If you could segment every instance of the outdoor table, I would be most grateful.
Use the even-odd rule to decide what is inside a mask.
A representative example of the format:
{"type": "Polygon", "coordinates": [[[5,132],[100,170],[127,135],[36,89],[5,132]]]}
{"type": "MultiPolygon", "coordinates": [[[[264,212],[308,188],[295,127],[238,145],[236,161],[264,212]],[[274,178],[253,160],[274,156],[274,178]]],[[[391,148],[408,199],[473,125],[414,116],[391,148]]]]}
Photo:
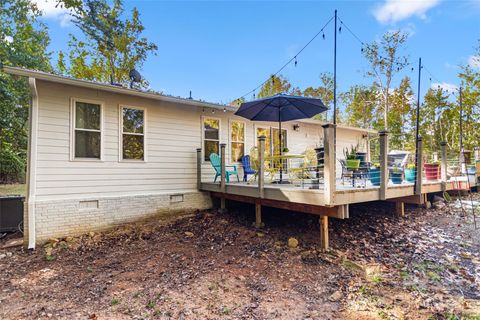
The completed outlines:
{"type": "MultiPolygon", "coordinates": [[[[286,161],[294,159],[298,159],[303,160],[305,159],[305,155],[293,154],[283,154],[281,155],[277,155],[269,156],[265,157],[265,161],[274,162],[278,161],[280,162],[280,166],[283,166],[284,161],[286,160],[286,161]]],[[[282,178],[277,182],[281,184],[284,180],[282,178]]]]}

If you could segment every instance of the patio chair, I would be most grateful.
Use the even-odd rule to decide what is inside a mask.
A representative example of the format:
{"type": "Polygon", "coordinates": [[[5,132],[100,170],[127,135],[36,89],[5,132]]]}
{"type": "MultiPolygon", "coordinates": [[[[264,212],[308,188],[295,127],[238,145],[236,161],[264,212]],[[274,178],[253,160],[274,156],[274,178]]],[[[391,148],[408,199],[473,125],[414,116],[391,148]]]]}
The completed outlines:
{"type": "Polygon", "coordinates": [[[241,158],[241,160],[244,174],[243,179],[244,182],[247,182],[249,173],[254,175],[254,178],[256,178],[256,173],[258,172],[251,167],[250,156],[248,155],[246,155],[241,158]]]}
{"type": "MultiPolygon", "coordinates": [[[[215,153],[211,153],[209,158],[212,165],[215,170],[216,174],[214,180],[215,183],[217,179],[217,178],[221,176],[221,160],[219,155],[215,153]]],[[[240,181],[239,178],[238,174],[237,167],[233,165],[226,165],[225,168],[225,174],[226,182],[230,182],[230,176],[232,175],[236,175],[237,177],[238,182],[240,181]],[[228,169],[228,168],[232,168],[233,169],[228,169]]]]}
{"type": "Polygon", "coordinates": [[[388,161],[388,169],[390,173],[394,170],[392,169],[401,170],[403,173],[407,163],[410,152],[406,151],[397,150],[393,150],[387,155],[388,161]]]}
{"type": "Polygon", "coordinates": [[[345,182],[345,178],[353,178],[353,171],[348,169],[347,167],[346,160],[342,159],[338,159],[339,163],[340,162],[342,169],[341,175],[342,183],[343,185],[345,182]]]}

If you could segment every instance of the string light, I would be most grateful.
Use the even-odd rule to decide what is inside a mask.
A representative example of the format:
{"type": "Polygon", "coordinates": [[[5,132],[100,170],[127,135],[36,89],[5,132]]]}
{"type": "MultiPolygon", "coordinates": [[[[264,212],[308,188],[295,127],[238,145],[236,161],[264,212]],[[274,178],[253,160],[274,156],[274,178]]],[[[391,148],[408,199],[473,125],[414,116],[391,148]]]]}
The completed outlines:
{"type": "MultiPolygon", "coordinates": [[[[276,76],[291,63],[295,61],[298,56],[321,34],[323,39],[325,39],[325,36],[324,29],[333,21],[334,17],[333,15],[314,36],[296,53],[296,55],[286,62],[279,70],[272,74],[272,77],[276,76]]],[[[255,88],[238,98],[239,99],[243,98],[254,92],[268,82],[271,78],[269,77],[255,88]]]]}
{"type": "Polygon", "coordinates": [[[297,62],[298,64],[297,59],[295,55],[294,59],[295,57],[294,66],[297,67],[297,62]]]}

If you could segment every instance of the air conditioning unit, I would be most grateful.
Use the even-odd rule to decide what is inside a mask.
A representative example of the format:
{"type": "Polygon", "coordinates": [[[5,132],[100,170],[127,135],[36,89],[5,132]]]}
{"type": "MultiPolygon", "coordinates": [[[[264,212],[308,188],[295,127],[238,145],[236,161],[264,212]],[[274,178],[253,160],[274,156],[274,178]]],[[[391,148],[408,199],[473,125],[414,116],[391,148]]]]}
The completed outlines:
{"type": "Polygon", "coordinates": [[[25,197],[21,196],[0,196],[0,232],[4,232],[17,231],[22,224],[23,220],[24,212],[24,203],[25,197]]]}

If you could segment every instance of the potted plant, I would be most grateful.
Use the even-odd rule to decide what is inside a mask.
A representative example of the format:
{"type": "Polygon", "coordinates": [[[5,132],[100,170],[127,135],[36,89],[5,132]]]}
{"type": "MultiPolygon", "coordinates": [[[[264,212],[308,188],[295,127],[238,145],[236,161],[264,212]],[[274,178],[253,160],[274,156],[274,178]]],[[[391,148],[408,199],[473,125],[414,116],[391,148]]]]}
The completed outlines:
{"type": "Polygon", "coordinates": [[[375,186],[380,186],[380,164],[378,163],[374,163],[370,169],[369,174],[370,182],[375,186]]]}
{"type": "Polygon", "coordinates": [[[358,170],[360,165],[360,159],[357,159],[357,148],[352,145],[350,149],[350,151],[348,147],[344,149],[344,153],[346,164],[348,170],[358,170]]]}
{"type": "Polygon", "coordinates": [[[425,163],[424,165],[425,175],[427,180],[438,180],[440,176],[440,163],[437,161],[432,161],[434,162],[425,163]]]}
{"type": "Polygon", "coordinates": [[[290,150],[286,147],[284,147],[282,151],[282,154],[287,154],[289,151],[290,150]]]}
{"type": "Polygon", "coordinates": [[[398,167],[396,166],[395,165],[390,173],[390,177],[394,185],[395,184],[401,184],[403,179],[403,173],[401,169],[398,167]]]}
{"type": "Polygon", "coordinates": [[[408,182],[414,182],[416,178],[416,165],[412,163],[411,163],[409,164],[408,164],[405,170],[405,180],[408,182]]]}

